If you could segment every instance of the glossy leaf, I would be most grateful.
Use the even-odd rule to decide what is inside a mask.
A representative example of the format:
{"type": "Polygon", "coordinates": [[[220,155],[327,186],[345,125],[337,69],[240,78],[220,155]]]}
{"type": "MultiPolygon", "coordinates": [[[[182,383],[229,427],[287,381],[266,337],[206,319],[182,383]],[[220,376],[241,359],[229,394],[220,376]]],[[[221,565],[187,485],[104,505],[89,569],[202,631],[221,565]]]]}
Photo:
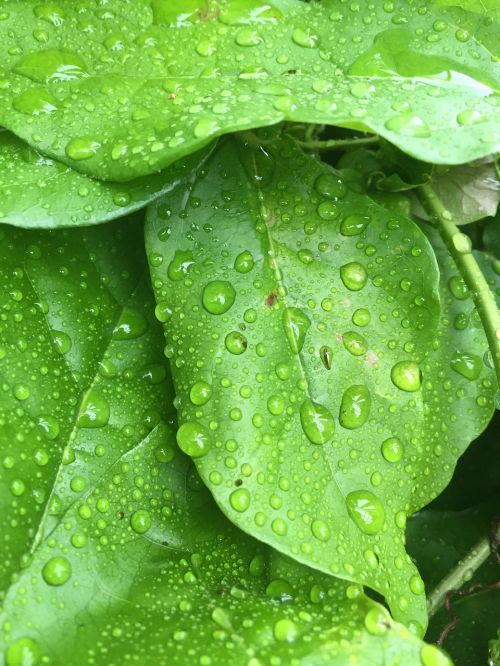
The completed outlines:
{"type": "Polygon", "coordinates": [[[415,665],[440,654],[391,620],[386,610],[363,595],[361,588],[309,570],[286,559],[231,526],[215,506],[188,459],[177,448],[172,424],[174,416],[170,381],[165,368],[161,327],[151,318],[153,300],[144,277],[144,262],[132,252],[141,228],[123,222],[97,230],[56,232],[50,235],[3,228],[2,232],[2,361],[1,444],[3,456],[1,501],[3,570],[0,651],[6,666],[33,666],[44,663],[77,666],[134,662],[147,665],[284,663],[344,665],[349,658],[361,666],[415,665]],[[127,258],[116,249],[126,243],[131,250],[127,258]]]}
{"type": "Polygon", "coordinates": [[[222,133],[274,124],[284,120],[329,124],[378,133],[417,158],[436,163],[463,163],[494,152],[500,146],[497,108],[499,84],[498,62],[499,25],[489,18],[455,7],[442,7],[420,0],[362,4],[331,0],[315,3],[279,0],[263,5],[256,0],[200,0],[165,2],[161,0],[111,0],[104,6],[67,0],[42,4],[35,0],[4,0],[1,7],[0,42],[4,45],[3,76],[0,91],[0,122],[39,150],[84,172],[103,179],[126,180],[158,171],[222,133]]]}
{"type": "MultiPolygon", "coordinates": [[[[430,591],[475,545],[482,538],[490,533],[492,519],[499,513],[500,495],[488,501],[463,511],[423,511],[411,518],[408,525],[408,548],[415,560],[430,591]]],[[[484,585],[485,589],[469,596],[455,597],[452,601],[453,614],[461,621],[448,634],[444,641],[444,646],[454,659],[455,666],[474,666],[487,663],[489,641],[494,635],[498,626],[500,603],[500,589],[486,589],[488,585],[495,584],[500,578],[500,567],[491,556],[471,577],[470,571],[462,587],[463,591],[474,585],[484,585]]],[[[429,641],[435,642],[453,617],[443,608],[431,619],[427,635],[429,641]]]]}
{"type": "Polygon", "coordinates": [[[404,552],[405,518],[433,498],[447,483],[459,455],[488,422],[492,412],[492,371],[482,365],[486,342],[479,328],[468,326],[473,304],[446,264],[442,294],[446,308],[440,327],[435,256],[420,229],[406,218],[392,216],[365,196],[350,191],[334,171],[284,141],[253,149],[232,138],[213,154],[203,171],[171,195],[168,214],[155,204],[149,209],[146,239],[159,320],[165,322],[166,354],[171,359],[181,425],[177,438],[182,449],[195,458],[198,469],[220,506],[238,526],[298,560],[335,575],[371,586],[387,598],[395,617],[425,623],[425,602],[417,573],[404,552]],[[448,325],[461,310],[466,323],[460,331],[448,325]],[[468,353],[474,360],[473,371],[462,371],[468,353]],[[460,300],[455,301],[446,285],[449,279],[460,300]],[[460,394],[460,408],[450,398],[460,394]]]}
{"type": "Polygon", "coordinates": [[[159,196],[168,192],[177,185],[183,174],[199,161],[197,154],[182,160],[160,173],[137,179],[126,184],[98,181],[71,169],[66,165],[40,154],[9,132],[0,131],[0,190],[2,194],[0,202],[0,222],[26,228],[55,228],[93,225],[114,219],[141,208],[159,196]]]}

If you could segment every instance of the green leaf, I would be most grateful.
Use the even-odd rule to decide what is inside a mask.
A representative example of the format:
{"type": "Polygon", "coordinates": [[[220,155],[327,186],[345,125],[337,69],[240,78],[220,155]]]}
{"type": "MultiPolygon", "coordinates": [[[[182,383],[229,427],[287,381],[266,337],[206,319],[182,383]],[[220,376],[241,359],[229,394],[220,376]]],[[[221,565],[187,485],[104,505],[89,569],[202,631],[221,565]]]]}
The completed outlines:
{"type": "Polygon", "coordinates": [[[497,636],[496,640],[492,640],[490,643],[489,652],[489,661],[491,664],[491,666],[500,666],[500,629],[497,630],[497,636]]]}
{"type": "Polygon", "coordinates": [[[487,423],[492,413],[493,374],[481,361],[487,343],[479,327],[468,326],[473,306],[453,272],[444,275],[442,291],[446,307],[439,330],[438,274],[433,251],[418,227],[408,220],[388,213],[365,196],[350,191],[334,171],[285,142],[250,148],[234,139],[227,140],[211,157],[202,172],[177,189],[169,199],[168,217],[156,205],[149,207],[146,240],[159,320],[165,323],[166,355],[171,359],[181,426],[177,438],[182,449],[195,458],[198,469],[224,512],[242,529],[312,567],[371,586],[386,597],[396,618],[425,624],[425,601],[416,571],[404,552],[405,518],[431,500],[447,484],[458,456],[487,423]],[[463,311],[466,325],[459,330],[449,326],[450,317],[463,311]],[[461,300],[452,301],[447,279],[461,300]],[[233,489],[244,480],[245,493],[233,489]],[[473,370],[463,367],[471,355],[473,370]]]}
{"type": "Polygon", "coordinates": [[[496,214],[498,215],[485,226],[483,234],[483,242],[485,250],[486,250],[500,260],[500,214],[496,214]]]}
{"type": "Polygon", "coordinates": [[[169,377],[165,371],[161,327],[151,318],[153,299],[144,276],[144,260],[134,253],[141,227],[124,221],[92,231],[75,230],[45,234],[2,228],[2,389],[0,442],[3,456],[1,501],[3,570],[0,650],[8,666],[117,664],[129,662],[158,665],[291,663],[299,665],[326,663],[342,666],[351,658],[361,666],[402,663],[417,666],[441,657],[444,666],[452,664],[431,646],[425,646],[405,628],[393,622],[384,608],[364,596],[360,588],[296,565],[236,529],[220,514],[189,461],[176,447],[173,427],[174,411],[169,377]]]}
{"type": "Polygon", "coordinates": [[[126,184],[98,181],[71,169],[64,164],[42,155],[9,132],[0,130],[0,189],[2,193],[0,204],[0,222],[26,228],[47,228],[87,226],[118,218],[141,208],[159,196],[168,192],[178,184],[183,173],[199,162],[199,156],[194,155],[176,163],[163,172],[131,181],[126,184]]]}
{"type": "MultiPolygon", "coordinates": [[[[498,512],[500,495],[489,501],[460,512],[428,510],[421,512],[410,519],[408,525],[408,550],[415,559],[429,590],[433,588],[475,545],[479,540],[490,533],[491,520],[498,512]]],[[[460,619],[459,624],[447,634],[444,644],[457,666],[474,666],[487,663],[488,643],[498,628],[498,610],[500,602],[500,589],[485,589],[489,585],[494,584],[500,579],[500,567],[491,557],[476,571],[473,577],[468,576],[462,587],[463,591],[473,585],[486,586],[483,590],[478,589],[474,595],[451,598],[453,615],[460,619]]],[[[426,637],[430,641],[435,642],[453,617],[443,608],[432,617],[426,637]]]]}
{"type": "Polygon", "coordinates": [[[179,0],[166,4],[161,0],[110,0],[105,7],[65,0],[40,5],[36,0],[9,0],[0,16],[0,41],[4,46],[0,95],[0,122],[42,152],[96,177],[120,181],[152,173],[207,144],[212,137],[232,131],[275,124],[283,120],[329,124],[378,133],[411,155],[433,163],[463,163],[498,150],[498,64],[499,24],[457,7],[432,7],[424,0],[348,5],[339,0],[310,3],[280,0],[262,6],[257,0],[190,0],[188,5],[179,0]]]}

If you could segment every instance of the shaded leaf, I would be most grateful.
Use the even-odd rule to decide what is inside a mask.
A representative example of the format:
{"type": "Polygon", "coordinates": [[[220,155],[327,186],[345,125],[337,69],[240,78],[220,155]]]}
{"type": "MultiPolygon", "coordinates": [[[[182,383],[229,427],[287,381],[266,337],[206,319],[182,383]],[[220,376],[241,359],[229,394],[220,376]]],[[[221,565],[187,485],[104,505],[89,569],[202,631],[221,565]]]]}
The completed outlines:
{"type": "Polygon", "coordinates": [[[485,226],[483,234],[483,242],[485,250],[493,255],[500,260],[500,215],[498,215],[485,226]]]}
{"type": "Polygon", "coordinates": [[[43,228],[87,226],[118,218],[141,208],[162,194],[169,192],[179,181],[183,173],[199,161],[199,155],[178,162],[163,172],[131,181],[125,184],[98,181],[76,171],[61,163],[40,154],[9,132],[3,130],[0,134],[0,189],[2,193],[0,204],[0,222],[27,228],[43,228]]]}
{"type": "MultiPolygon", "coordinates": [[[[500,495],[489,501],[463,511],[423,511],[410,519],[408,525],[408,549],[416,562],[429,590],[433,589],[440,581],[475,545],[479,540],[490,533],[491,519],[499,514],[500,495]]],[[[449,632],[443,645],[450,653],[456,666],[474,666],[487,663],[488,642],[497,629],[500,606],[500,589],[485,590],[470,596],[456,597],[452,600],[453,615],[460,620],[456,627],[449,632]]],[[[491,585],[500,581],[500,566],[490,557],[477,571],[473,577],[464,582],[462,590],[474,585],[491,585]]],[[[429,641],[435,642],[453,617],[443,608],[431,619],[427,635],[429,641]]]]}
{"type": "Polygon", "coordinates": [[[463,163],[498,150],[498,125],[495,105],[499,87],[498,63],[499,26],[492,20],[456,7],[431,7],[424,1],[345,5],[341,0],[313,3],[279,0],[264,6],[252,0],[194,0],[188,5],[151,0],[112,0],[104,7],[67,0],[40,5],[37,0],[12,0],[3,3],[0,38],[4,45],[3,82],[0,92],[0,122],[39,150],[82,171],[104,179],[125,180],[152,173],[203,146],[215,135],[278,123],[283,120],[329,124],[379,133],[404,151],[433,163],[463,163]]]}
{"type": "Polygon", "coordinates": [[[425,624],[425,601],[419,577],[404,551],[405,518],[435,497],[449,481],[458,456],[486,425],[492,413],[493,374],[481,361],[487,342],[472,313],[474,305],[444,256],[442,294],[445,310],[440,321],[435,255],[419,228],[404,217],[389,214],[365,196],[349,191],[336,172],[283,141],[253,149],[232,138],[212,155],[201,174],[195,175],[171,195],[168,219],[155,204],[149,208],[146,240],[159,320],[165,322],[166,354],[171,359],[181,425],[177,438],[182,449],[195,458],[198,469],[222,509],[238,526],[298,560],[335,575],[371,586],[387,598],[396,617],[425,624]],[[449,323],[463,310],[464,325],[456,328],[449,323]],[[470,354],[473,370],[464,369],[470,354]]]}
{"type": "Polygon", "coordinates": [[[134,253],[140,228],[123,222],[95,230],[43,234],[2,228],[2,292],[12,296],[4,306],[1,332],[3,348],[0,441],[3,455],[1,502],[3,553],[10,567],[3,571],[0,650],[8,666],[46,663],[73,666],[135,662],[147,665],[281,663],[342,666],[353,657],[360,666],[408,664],[420,666],[422,658],[438,658],[433,646],[425,646],[404,627],[394,624],[386,610],[363,595],[361,589],[294,564],[233,527],[218,511],[188,459],[176,447],[173,426],[174,413],[169,377],[165,371],[161,327],[150,318],[154,301],[143,276],[145,263],[134,253]],[[56,324],[67,347],[69,334],[72,348],[61,347],[53,331],[56,324]],[[20,383],[30,394],[21,399],[20,383]]]}

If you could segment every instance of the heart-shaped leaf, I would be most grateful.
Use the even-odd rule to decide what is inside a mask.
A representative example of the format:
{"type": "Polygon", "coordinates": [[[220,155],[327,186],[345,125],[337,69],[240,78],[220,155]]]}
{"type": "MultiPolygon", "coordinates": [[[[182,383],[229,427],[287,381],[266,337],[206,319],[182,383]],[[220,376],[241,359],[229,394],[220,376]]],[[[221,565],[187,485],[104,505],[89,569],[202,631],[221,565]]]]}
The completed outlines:
{"type": "Polygon", "coordinates": [[[487,345],[467,292],[444,256],[441,292],[445,308],[441,318],[437,292],[438,272],[433,250],[418,227],[406,218],[389,213],[362,194],[352,193],[334,171],[282,140],[260,148],[242,145],[236,138],[225,141],[201,170],[169,197],[169,210],[151,205],[146,237],[159,320],[165,323],[166,355],[171,359],[181,426],[177,435],[180,448],[193,457],[204,480],[227,515],[244,530],[304,563],[344,578],[366,584],[385,595],[396,618],[426,623],[423,583],[404,550],[405,518],[431,500],[447,484],[458,456],[487,423],[492,413],[493,374],[481,360],[487,345]],[[450,397],[461,395],[457,404],[450,397]]]}
{"type": "Polygon", "coordinates": [[[440,7],[424,0],[347,4],[342,0],[305,3],[294,0],[276,0],[264,5],[256,0],[191,0],[187,3],[158,0],[109,0],[104,6],[67,0],[40,4],[37,0],[9,0],[0,16],[0,42],[3,46],[0,122],[39,150],[82,171],[103,179],[126,180],[154,172],[206,144],[212,137],[227,132],[274,124],[284,120],[329,124],[378,133],[412,155],[434,163],[464,163],[496,151],[499,145],[497,110],[499,84],[498,63],[499,26],[491,17],[455,7],[440,7]]]}
{"type": "Polygon", "coordinates": [[[8,131],[0,131],[0,190],[2,194],[0,205],[0,222],[26,228],[53,228],[87,226],[115,219],[141,208],[159,196],[168,192],[179,183],[181,176],[199,162],[199,156],[194,155],[179,161],[160,173],[130,181],[126,184],[98,181],[76,171],[64,164],[42,155],[8,131]]]}
{"type": "Polygon", "coordinates": [[[231,663],[237,665],[284,663],[313,666],[321,662],[341,666],[353,657],[360,666],[384,666],[394,659],[413,666],[438,658],[452,664],[432,646],[423,644],[406,629],[393,623],[386,610],[363,595],[361,588],[309,570],[286,559],[234,528],[219,512],[188,459],[177,449],[172,422],[174,415],[170,382],[164,364],[161,326],[150,317],[155,303],[144,279],[144,260],[135,253],[141,228],[124,222],[90,231],[75,230],[45,234],[2,228],[2,297],[2,396],[0,405],[2,462],[0,502],[2,521],[2,632],[0,650],[8,666],[111,664],[131,662],[158,666],[231,663]]]}

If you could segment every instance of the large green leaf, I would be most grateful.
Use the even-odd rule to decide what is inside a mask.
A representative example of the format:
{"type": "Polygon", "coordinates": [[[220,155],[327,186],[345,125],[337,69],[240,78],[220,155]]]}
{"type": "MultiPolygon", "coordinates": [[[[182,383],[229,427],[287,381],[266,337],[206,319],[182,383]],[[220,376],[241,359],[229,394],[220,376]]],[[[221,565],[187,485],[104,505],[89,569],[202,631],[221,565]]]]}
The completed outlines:
{"type": "Polygon", "coordinates": [[[489,657],[491,666],[500,666],[500,627],[497,632],[497,635],[496,639],[491,641],[490,644],[489,657]]]}
{"type": "MultiPolygon", "coordinates": [[[[408,525],[408,550],[415,559],[429,590],[436,586],[480,540],[490,533],[491,519],[498,515],[500,503],[500,494],[488,501],[463,511],[439,511],[427,510],[419,513],[410,519],[408,525]]],[[[487,663],[488,644],[498,627],[500,604],[500,589],[487,589],[489,585],[496,584],[500,577],[500,566],[491,556],[472,576],[470,572],[461,588],[465,590],[473,585],[484,586],[483,591],[478,587],[475,595],[456,597],[452,600],[453,615],[460,620],[459,624],[449,632],[444,641],[444,646],[450,653],[456,666],[476,666],[487,663]]],[[[453,617],[443,608],[431,618],[426,638],[435,642],[453,617]]]]}
{"type": "Polygon", "coordinates": [[[29,228],[49,228],[87,226],[118,218],[141,208],[159,196],[168,192],[177,184],[183,173],[200,160],[196,154],[176,163],[163,172],[131,181],[126,184],[97,181],[37,152],[10,132],[0,130],[0,190],[2,194],[0,202],[0,223],[29,228]]]}
{"type": "Polygon", "coordinates": [[[282,120],[327,123],[379,133],[408,153],[433,163],[462,163],[493,152],[499,147],[498,100],[499,83],[498,62],[499,26],[490,18],[455,7],[430,6],[426,0],[347,4],[344,0],[304,3],[293,0],[278,0],[264,5],[257,0],[109,0],[105,5],[69,0],[41,3],[36,0],[4,0],[0,8],[0,42],[4,47],[0,93],[0,122],[41,151],[82,171],[104,179],[125,180],[157,171],[226,132],[274,124],[282,120]]]}
{"type": "Polygon", "coordinates": [[[161,328],[152,318],[153,300],[144,278],[144,261],[134,253],[140,230],[123,223],[86,232],[78,230],[45,234],[2,228],[2,365],[2,388],[0,444],[3,458],[1,496],[3,570],[0,662],[9,666],[48,664],[111,666],[127,662],[158,666],[177,664],[327,664],[342,666],[351,658],[361,666],[433,663],[441,654],[417,640],[407,629],[393,623],[386,610],[363,595],[362,590],[289,561],[231,526],[214,505],[189,460],[175,447],[171,385],[165,371],[161,328]]]}
{"type": "Polygon", "coordinates": [[[446,308],[439,330],[438,278],[433,251],[418,227],[405,218],[391,215],[364,195],[351,192],[332,170],[283,141],[253,148],[239,144],[237,138],[227,140],[212,156],[203,171],[172,193],[168,207],[150,206],[146,237],[159,320],[165,322],[166,353],[171,359],[181,424],[178,439],[182,449],[195,457],[198,469],[221,507],[237,525],[280,550],[323,571],[371,586],[387,598],[396,617],[425,624],[425,601],[417,572],[404,551],[405,518],[432,499],[447,484],[459,454],[487,423],[492,413],[493,374],[481,361],[487,344],[480,328],[468,325],[472,304],[455,274],[445,265],[443,292],[446,308]],[[450,327],[450,318],[463,311],[464,326],[450,327]],[[451,303],[447,281],[461,300],[451,303]]]}

